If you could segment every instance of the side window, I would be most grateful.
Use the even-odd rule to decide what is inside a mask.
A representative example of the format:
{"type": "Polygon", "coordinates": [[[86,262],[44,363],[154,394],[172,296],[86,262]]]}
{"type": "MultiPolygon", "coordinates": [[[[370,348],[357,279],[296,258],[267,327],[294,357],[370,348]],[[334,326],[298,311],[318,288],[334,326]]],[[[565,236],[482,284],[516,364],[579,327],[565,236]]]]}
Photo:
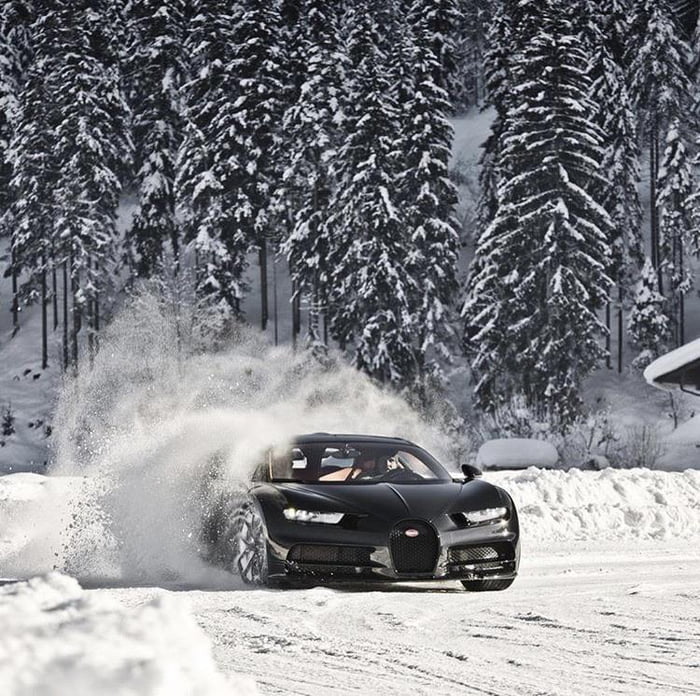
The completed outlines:
{"type": "Polygon", "coordinates": [[[270,453],[270,479],[303,479],[304,475],[308,468],[308,461],[303,451],[294,447],[291,451],[279,456],[274,456],[270,453]]]}
{"type": "Polygon", "coordinates": [[[432,479],[436,478],[435,474],[426,464],[413,454],[405,451],[400,451],[390,458],[387,463],[389,469],[397,468],[401,468],[409,470],[417,474],[426,479],[432,479]]]}
{"type": "Polygon", "coordinates": [[[353,466],[354,462],[354,458],[339,448],[326,448],[321,459],[321,474],[353,466]]]}

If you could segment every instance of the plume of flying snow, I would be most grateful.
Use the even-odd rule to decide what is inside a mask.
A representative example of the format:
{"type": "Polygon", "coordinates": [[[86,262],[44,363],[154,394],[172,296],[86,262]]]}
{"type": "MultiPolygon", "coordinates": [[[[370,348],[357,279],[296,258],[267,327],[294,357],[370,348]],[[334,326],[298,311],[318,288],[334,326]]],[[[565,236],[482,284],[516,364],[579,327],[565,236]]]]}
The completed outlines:
{"type": "Polygon", "coordinates": [[[55,420],[56,446],[53,473],[87,478],[89,494],[78,497],[57,565],[82,578],[108,578],[128,582],[174,581],[217,584],[230,582],[229,574],[209,568],[200,558],[202,522],[215,496],[244,482],[269,446],[286,443],[296,434],[312,432],[368,433],[406,437],[430,449],[448,465],[445,441],[438,429],[422,420],[399,396],[381,388],[333,356],[321,363],[308,352],[270,346],[261,334],[236,324],[226,343],[206,350],[199,327],[204,325],[193,311],[176,310],[157,293],[142,291],[121,311],[104,333],[92,366],[85,365],[62,389],[55,420]]]}

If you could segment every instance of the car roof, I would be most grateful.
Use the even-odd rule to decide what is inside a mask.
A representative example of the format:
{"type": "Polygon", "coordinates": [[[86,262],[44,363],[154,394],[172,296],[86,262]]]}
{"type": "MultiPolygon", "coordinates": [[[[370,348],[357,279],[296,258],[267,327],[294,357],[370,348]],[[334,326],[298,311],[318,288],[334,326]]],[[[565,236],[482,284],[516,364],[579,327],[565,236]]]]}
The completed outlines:
{"type": "Polygon", "coordinates": [[[403,438],[363,434],[343,434],[320,432],[315,433],[298,435],[292,440],[296,444],[326,443],[333,444],[340,444],[349,442],[358,443],[387,444],[408,445],[416,447],[415,443],[403,438]]]}

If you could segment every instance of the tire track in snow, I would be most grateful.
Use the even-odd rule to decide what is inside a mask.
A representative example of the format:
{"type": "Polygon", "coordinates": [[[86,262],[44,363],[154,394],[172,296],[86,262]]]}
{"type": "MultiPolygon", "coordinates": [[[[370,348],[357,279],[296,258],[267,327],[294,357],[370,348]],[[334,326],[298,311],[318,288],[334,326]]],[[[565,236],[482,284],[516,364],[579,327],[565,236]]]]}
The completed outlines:
{"type": "MultiPolygon", "coordinates": [[[[263,694],[333,695],[370,693],[419,696],[445,692],[486,696],[543,696],[618,694],[624,696],[700,696],[700,552],[688,559],[689,549],[648,542],[629,553],[629,547],[611,547],[604,551],[553,549],[549,554],[525,555],[521,576],[507,592],[474,594],[459,591],[456,583],[446,592],[420,586],[363,591],[322,588],[298,591],[187,592],[195,615],[213,642],[220,669],[253,676],[263,694]]],[[[145,601],[149,593],[136,589],[124,589],[131,602],[145,601]]]]}

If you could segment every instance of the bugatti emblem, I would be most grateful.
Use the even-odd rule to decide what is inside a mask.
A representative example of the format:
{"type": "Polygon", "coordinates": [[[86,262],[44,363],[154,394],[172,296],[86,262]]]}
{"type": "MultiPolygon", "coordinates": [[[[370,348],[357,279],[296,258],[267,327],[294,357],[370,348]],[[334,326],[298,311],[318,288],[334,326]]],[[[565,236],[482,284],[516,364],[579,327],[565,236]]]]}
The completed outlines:
{"type": "Polygon", "coordinates": [[[411,528],[407,528],[404,533],[407,537],[414,538],[418,536],[419,536],[419,532],[417,529],[411,528]]]}

